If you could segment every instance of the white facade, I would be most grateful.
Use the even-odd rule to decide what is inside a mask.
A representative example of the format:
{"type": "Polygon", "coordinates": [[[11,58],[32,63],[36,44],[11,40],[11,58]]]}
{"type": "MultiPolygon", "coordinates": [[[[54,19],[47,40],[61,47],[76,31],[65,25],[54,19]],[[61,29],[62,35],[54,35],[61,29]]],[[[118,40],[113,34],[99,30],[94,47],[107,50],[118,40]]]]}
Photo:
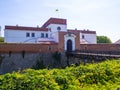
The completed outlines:
{"type": "Polygon", "coordinates": [[[51,33],[51,36],[50,36],[53,40],[54,41],[58,43],[59,43],[59,32],[55,32],[51,33]]]}
{"type": "Polygon", "coordinates": [[[51,29],[51,32],[63,31],[67,32],[67,25],[55,24],[50,24],[50,26],[49,24],[47,28],[51,29]],[[58,30],[58,27],[60,27],[60,30],[58,30]]]}
{"type": "MultiPolygon", "coordinates": [[[[32,43],[47,42],[47,41],[50,42],[52,41],[56,43],[59,43],[59,34],[60,36],[59,32],[67,33],[67,31],[68,33],[66,19],[62,19],[52,18],[53,19],[49,19],[41,28],[37,27],[30,27],[14,26],[6,26],[4,30],[4,41],[8,43],[32,43]]],[[[94,31],[88,31],[84,33],[84,31],[78,30],[72,30],[72,32],[75,32],[79,33],[80,35],[80,41],[77,42],[83,42],[81,41],[87,42],[82,44],[96,44],[96,32],[94,31]]],[[[67,50],[67,44],[66,44],[68,40],[71,40],[72,42],[72,50],[75,50],[75,36],[76,38],[75,34],[73,34],[71,33],[71,36],[70,36],[67,34],[64,36],[64,49],[67,50]]]]}
{"type": "Polygon", "coordinates": [[[96,44],[96,34],[93,34],[89,33],[91,34],[87,33],[89,34],[84,33],[80,33],[80,38],[81,42],[82,40],[87,44],[96,44]]]}
{"type": "Polygon", "coordinates": [[[12,43],[26,43],[24,42],[28,43],[27,42],[31,43],[35,43],[39,38],[45,38],[43,39],[47,38],[45,39],[50,38],[50,32],[42,31],[36,31],[32,30],[34,31],[22,30],[6,30],[8,29],[4,30],[4,32],[5,42],[12,43]],[[42,32],[44,35],[44,37],[41,36],[42,32]],[[27,36],[27,33],[29,33],[29,36],[27,36]],[[46,37],[46,34],[48,34],[48,37],[46,37]],[[34,36],[31,35],[34,34],[34,36]]]}

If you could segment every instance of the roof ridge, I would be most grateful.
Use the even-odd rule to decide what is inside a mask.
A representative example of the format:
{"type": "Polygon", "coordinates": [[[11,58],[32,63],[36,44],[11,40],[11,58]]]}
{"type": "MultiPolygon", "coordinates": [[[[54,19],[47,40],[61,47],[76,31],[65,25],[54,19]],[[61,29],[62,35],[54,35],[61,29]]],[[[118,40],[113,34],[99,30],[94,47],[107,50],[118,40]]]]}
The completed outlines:
{"type": "Polygon", "coordinates": [[[48,31],[48,28],[45,28],[41,27],[43,28],[39,27],[32,27],[20,26],[10,26],[6,25],[5,28],[5,29],[10,30],[24,30],[37,31],[48,31]]]}
{"type": "Polygon", "coordinates": [[[67,24],[67,20],[66,19],[58,18],[52,18],[52,17],[46,21],[46,22],[41,26],[45,28],[50,24],[61,24],[66,25],[67,24]]]}

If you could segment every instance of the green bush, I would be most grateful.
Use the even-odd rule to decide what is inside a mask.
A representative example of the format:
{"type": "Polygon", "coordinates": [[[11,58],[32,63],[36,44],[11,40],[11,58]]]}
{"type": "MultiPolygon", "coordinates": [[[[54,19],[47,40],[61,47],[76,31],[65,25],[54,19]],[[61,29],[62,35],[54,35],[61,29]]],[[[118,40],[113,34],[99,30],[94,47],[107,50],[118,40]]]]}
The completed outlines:
{"type": "Polygon", "coordinates": [[[37,60],[35,65],[33,65],[33,69],[37,70],[40,69],[44,69],[45,67],[43,61],[44,60],[37,60]]]}
{"type": "Polygon", "coordinates": [[[4,42],[4,37],[0,37],[0,42],[4,42]]]}
{"type": "Polygon", "coordinates": [[[9,74],[0,75],[0,90],[120,90],[120,60],[114,60],[112,61],[107,61],[100,63],[92,64],[88,64],[75,67],[74,65],[70,67],[66,67],[65,69],[50,69],[52,70],[44,69],[40,70],[28,69],[23,71],[15,72],[14,72],[10,74],[8,73],[9,74]]]}

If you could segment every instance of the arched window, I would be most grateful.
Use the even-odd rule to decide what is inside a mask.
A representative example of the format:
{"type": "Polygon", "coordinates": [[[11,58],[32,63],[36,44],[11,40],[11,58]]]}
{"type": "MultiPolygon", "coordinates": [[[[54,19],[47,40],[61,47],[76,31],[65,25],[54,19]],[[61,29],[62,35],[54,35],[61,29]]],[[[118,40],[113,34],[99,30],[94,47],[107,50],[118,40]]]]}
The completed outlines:
{"type": "Polygon", "coordinates": [[[57,30],[60,31],[61,29],[61,27],[57,27],[57,30]]]}

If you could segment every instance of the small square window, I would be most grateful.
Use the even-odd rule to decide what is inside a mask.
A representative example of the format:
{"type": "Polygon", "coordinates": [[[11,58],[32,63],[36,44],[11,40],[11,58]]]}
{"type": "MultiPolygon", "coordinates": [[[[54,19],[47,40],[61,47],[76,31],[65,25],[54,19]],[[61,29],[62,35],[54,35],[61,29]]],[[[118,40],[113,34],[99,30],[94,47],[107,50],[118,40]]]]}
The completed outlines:
{"type": "Polygon", "coordinates": [[[26,37],[30,37],[30,33],[26,33],[26,37]]]}
{"type": "Polygon", "coordinates": [[[34,37],[35,37],[35,33],[32,33],[31,36],[34,37]]]}
{"type": "Polygon", "coordinates": [[[44,33],[41,33],[41,37],[44,38],[44,33]]]}
{"type": "Polygon", "coordinates": [[[48,46],[48,50],[51,50],[51,46],[48,46]]]}
{"type": "Polygon", "coordinates": [[[48,33],[46,33],[46,38],[48,38],[48,33]]]}
{"type": "Polygon", "coordinates": [[[86,36],[82,35],[82,39],[86,38],[84,37],[86,36]]]}

